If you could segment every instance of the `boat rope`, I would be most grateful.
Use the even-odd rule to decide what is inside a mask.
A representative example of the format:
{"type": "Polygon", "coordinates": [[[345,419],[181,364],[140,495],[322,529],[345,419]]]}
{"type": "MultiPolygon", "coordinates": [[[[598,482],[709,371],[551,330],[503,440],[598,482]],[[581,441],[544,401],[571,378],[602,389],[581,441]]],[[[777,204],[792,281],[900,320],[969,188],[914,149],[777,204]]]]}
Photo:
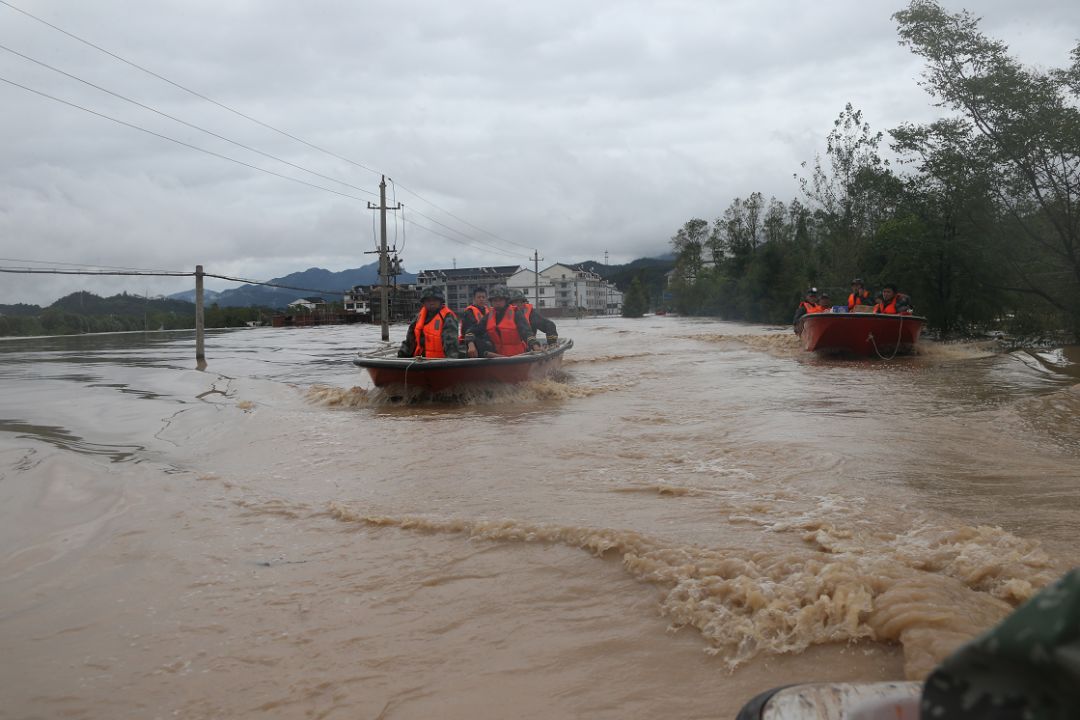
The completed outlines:
{"type": "Polygon", "coordinates": [[[903,316],[900,314],[898,322],[898,335],[895,347],[891,355],[887,357],[882,354],[878,348],[872,331],[868,336],[868,338],[872,344],[876,353],[881,360],[890,360],[895,358],[898,352],[902,338],[902,332],[903,316]]]}

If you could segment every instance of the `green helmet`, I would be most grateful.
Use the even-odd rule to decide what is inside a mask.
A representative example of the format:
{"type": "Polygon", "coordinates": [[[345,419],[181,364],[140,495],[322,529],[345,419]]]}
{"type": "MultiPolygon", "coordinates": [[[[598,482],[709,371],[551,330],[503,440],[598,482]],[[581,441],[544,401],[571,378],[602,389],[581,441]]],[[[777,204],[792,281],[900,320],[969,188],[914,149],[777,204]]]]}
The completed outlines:
{"type": "Polygon", "coordinates": [[[433,286],[429,286],[424,289],[421,294],[420,299],[423,300],[430,298],[435,298],[441,301],[445,302],[445,296],[441,287],[433,286]]]}
{"type": "Polygon", "coordinates": [[[501,298],[509,300],[511,295],[509,289],[504,285],[499,285],[492,288],[488,291],[488,298],[491,299],[501,298]]]}
{"type": "Polygon", "coordinates": [[[518,289],[510,289],[511,301],[516,304],[527,302],[527,297],[524,292],[518,289]]]}

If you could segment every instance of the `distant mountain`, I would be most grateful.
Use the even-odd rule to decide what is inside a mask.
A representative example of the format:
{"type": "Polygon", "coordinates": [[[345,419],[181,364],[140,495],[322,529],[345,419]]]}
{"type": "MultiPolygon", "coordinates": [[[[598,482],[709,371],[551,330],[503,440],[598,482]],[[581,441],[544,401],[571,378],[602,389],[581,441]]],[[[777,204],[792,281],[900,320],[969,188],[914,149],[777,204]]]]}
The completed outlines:
{"type": "MultiPolygon", "coordinates": [[[[180,300],[195,303],[195,289],[172,294],[168,296],[169,299],[180,300]]],[[[209,304],[215,302],[221,293],[216,291],[210,290],[204,288],[204,303],[209,304]]]]}
{"type": "Polygon", "coordinates": [[[159,298],[148,298],[144,296],[123,293],[109,297],[101,297],[89,292],[79,291],[59,299],[49,306],[48,310],[90,316],[101,316],[112,315],[119,316],[140,317],[149,311],[190,315],[193,311],[191,303],[179,299],[159,298]]]}
{"type": "MultiPolygon", "coordinates": [[[[257,306],[277,308],[284,308],[292,301],[302,297],[322,297],[329,301],[341,301],[343,291],[358,285],[372,285],[379,281],[377,261],[362,267],[335,272],[320,268],[313,268],[266,281],[271,283],[304,289],[296,290],[247,284],[215,294],[211,300],[208,290],[204,300],[206,304],[216,303],[221,307],[242,307],[257,306]]],[[[403,273],[398,276],[398,283],[413,283],[417,279],[415,274],[403,273]]],[[[194,301],[194,290],[174,294],[169,297],[194,301]]]]}
{"type": "Polygon", "coordinates": [[[623,265],[607,265],[594,261],[583,262],[578,265],[599,275],[604,279],[610,281],[621,290],[625,292],[634,278],[640,276],[645,284],[646,288],[653,292],[661,291],[666,282],[666,273],[674,267],[674,256],[666,255],[659,258],[640,258],[623,265]]]}
{"type": "Polygon", "coordinates": [[[0,316],[19,317],[32,317],[40,314],[41,310],[40,306],[31,304],[19,303],[7,305],[0,304],[0,316]]]}

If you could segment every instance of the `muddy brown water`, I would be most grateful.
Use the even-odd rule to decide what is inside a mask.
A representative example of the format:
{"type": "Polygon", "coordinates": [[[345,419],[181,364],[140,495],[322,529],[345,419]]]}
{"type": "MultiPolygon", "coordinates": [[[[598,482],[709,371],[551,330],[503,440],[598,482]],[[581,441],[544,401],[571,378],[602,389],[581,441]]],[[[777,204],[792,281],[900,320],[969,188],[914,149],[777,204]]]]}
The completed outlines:
{"type": "Polygon", "coordinates": [[[207,373],[193,370],[191,335],[167,333],[1,341],[0,355],[0,717],[726,718],[757,692],[783,683],[919,678],[954,646],[992,624],[1080,559],[1080,360],[1076,348],[1003,354],[981,344],[926,345],[919,356],[886,362],[825,360],[800,352],[789,330],[675,318],[564,321],[560,332],[576,341],[560,376],[515,388],[477,391],[453,401],[391,402],[348,362],[356,349],[377,346],[378,328],[255,329],[210,335],[207,373]]]}

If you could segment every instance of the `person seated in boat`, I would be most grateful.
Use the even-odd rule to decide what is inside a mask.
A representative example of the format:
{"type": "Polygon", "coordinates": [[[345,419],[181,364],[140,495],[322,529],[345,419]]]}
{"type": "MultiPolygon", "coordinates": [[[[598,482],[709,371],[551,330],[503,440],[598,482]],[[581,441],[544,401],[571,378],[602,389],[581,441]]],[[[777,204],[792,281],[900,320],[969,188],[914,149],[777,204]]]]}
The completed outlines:
{"type": "Polygon", "coordinates": [[[807,314],[822,312],[823,309],[819,303],[819,297],[817,288],[812,287],[807,292],[804,299],[796,309],[793,322],[796,326],[802,317],[807,314]]]}
{"type": "Polygon", "coordinates": [[[459,324],[457,316],[445,305],[445,297],[442,290],[436,287],[429,287],[424,289],[421,295],[422,306],[417,317],[409,326],[405,339],[398,350],[398,357],[452,358],[460,356],[458,341],[459,333],[459,324]]]}
{"type": "Polygon", "coordinates": [[[851,283],[851,293],[849,294],[847,304],[849,313],[855,311],[857,307],[864,311],[872,308],[874,304],[871,299],[870,292],[865,287],[861,278],[854,278],[851,283]]]}
{"type": "Polygon", "coordinates": [[[822,291],[820,294],[820,301],[819,305],[820,309],[820,312],[831,312],[832,306],[831,298],[830,294],[826,291],[822,291]]]}
{"type": "Polygon", "coordinates": [[[896,285],[892,284],[887,284],[882,288],[881,295],[881,300],[874,306],[874,313],[910,315],[914,312],[910,303],[910,298],[906,295],[898,293],[896,285]]]}
{"type": "Polygon", "coordinates": [[[510,291],[504,286],[498,286],[491,289],[488,294],[491,304],[483,322],[479,324],[465,338],[468,357],[494,357],[518,355],[530,350],[539,349],[540,345],[530,328],[522,309],[514,307],[510,302],[510,291]]]}
{"type": "Polygon", "coordinates": [[[460,331],[461,335],[460,340],[463,344],[465,335],[472,333],[474,327],[481,322],[488,309],[487,296],[487,290],[483,287],[478,286],[473,289],[472,298],[472,303],[465,308],[460,319],[460,331]]]}
{"type": "Polygon", "coordinates": [[[540,332],[545,332],[547,345],[553,348],[558,342],[557,328],[554,322],[544,316],[528,302],[525,294],[520,290],[512,290],[511,304],[523,310],[527,321],[533,334],[538,336],[540,332]]]}

